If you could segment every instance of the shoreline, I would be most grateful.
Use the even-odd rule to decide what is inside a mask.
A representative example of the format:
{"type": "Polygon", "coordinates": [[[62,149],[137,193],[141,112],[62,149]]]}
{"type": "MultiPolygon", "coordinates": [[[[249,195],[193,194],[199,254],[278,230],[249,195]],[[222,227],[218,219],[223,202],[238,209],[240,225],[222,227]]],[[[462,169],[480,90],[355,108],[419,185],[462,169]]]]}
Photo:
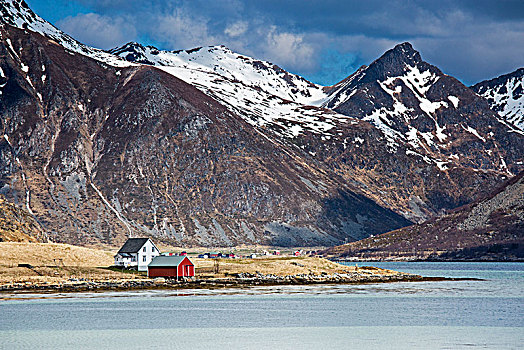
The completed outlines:
{"type": "Polygon", "coordinates": [[[356,263],[363,262],[367,263],[382,262],[430,262],[434,263],[441,262],[470,262],[493,263],[524,263],[524,259],[496,259],[492,260],[482,259],[421,259],[399,258],[393,258],[389,259],[379,258],[374,259],[372,258],[363,258],[359,259],[351,258],[334,258],[326,257],[326,259],[336,263],[342,262],[347,263],[356,263]]]}
{"type": "Polygon", "coordinates": [[[324,276],[310,275],[286,276],[250,276],[223,278],[187,279],[178,281],[160,278],[154,279],[142,279],[114,281],[73,281],[55,284],[39,283],[32,284],[24,283],[16,283],[5,285],[0,285],[0,301],[2,293],[18,293],[22,294],[34,292],[43,293],[67,293],[121,291],[148,290],[176,290],[197,289],[246,288],[264,286],[322,285],[329,284],[363,284],[409,282],[469,281],[482,281],[482,279],[474,278],[428,277],[410,274],[382,275],[374,275],[370,276],[351,274],[353,275],[336,274],[324,276]]]}

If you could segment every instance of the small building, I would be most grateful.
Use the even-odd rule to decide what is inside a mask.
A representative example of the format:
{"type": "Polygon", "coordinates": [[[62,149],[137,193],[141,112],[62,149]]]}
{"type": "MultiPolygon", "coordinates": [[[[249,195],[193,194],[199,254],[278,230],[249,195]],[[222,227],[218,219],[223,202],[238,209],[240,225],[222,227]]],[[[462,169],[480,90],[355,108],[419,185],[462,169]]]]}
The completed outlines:
{"type": "Polygon", "coordinates": [[[156,256],[147,267],[148,271],[148,277],[166,277],[170,278],[187,277],[194,277],[195,273],[194,265],[191,261],[187,256],[156,256]]]}
{"type": "Polygon", "coordinates": [[[114,257],[114,262],[115,266],[127,268],[135,268],[139,271],[147,271],[147,267],[154,257],[159,256],[160,252],[150,238],[129,238],[114,257]]]}

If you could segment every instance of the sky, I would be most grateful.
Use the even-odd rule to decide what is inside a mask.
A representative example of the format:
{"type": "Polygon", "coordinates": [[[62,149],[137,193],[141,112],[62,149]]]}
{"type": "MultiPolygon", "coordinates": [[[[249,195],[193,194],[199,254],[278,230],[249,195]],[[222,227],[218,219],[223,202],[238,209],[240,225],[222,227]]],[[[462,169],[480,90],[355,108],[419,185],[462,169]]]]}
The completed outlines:
{"type": "Polygon", "coordinates": [[[362,65],[367,65],[398,43],[410,41],[425,60],[468,85],[524,67],[524,0],[340,0],[129,0],[25,0],[36,13],[76,39],[88,45],[103,49],[113,48],[132,41],[166,50],[188,49],[201,46],[224,45],[239,53],[274,63],[289,71],[300,75],[318,84],[331,85],[347,77],[362,65]]]}

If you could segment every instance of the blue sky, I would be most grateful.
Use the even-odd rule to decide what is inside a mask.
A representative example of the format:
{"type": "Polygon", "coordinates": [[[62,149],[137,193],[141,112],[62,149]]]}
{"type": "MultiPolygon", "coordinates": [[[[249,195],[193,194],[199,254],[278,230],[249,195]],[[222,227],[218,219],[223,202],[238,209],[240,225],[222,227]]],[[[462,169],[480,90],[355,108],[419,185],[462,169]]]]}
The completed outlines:
{"type": "Polygon", "coordinates": [[[100,48],[107,49],[133,41],[167,50],[184,49],[201,46],[222,44],[240,53],[269,61],[320,84],[329,85],[336,83],[355,71],[361,65],[368,64],[397,43],[408,41],[419,51],[424,59],[467,84],[494,77],[524,66],[524,0],[428,0],[424,1],[372,0],[363,1],[343,0],[245,0],[159,0],[155,1],[129,0],[26,0],[30,7],[39,15],[82,42],[100,48]]]}

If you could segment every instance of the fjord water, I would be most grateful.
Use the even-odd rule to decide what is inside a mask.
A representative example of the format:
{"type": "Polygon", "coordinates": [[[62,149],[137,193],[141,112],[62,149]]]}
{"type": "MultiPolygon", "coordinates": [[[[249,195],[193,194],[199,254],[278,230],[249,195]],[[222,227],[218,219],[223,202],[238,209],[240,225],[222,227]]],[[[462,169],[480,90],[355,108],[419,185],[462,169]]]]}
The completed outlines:
{"type": "Polygon", "coordinates": [[[250,349],[480,349],[521,349],[524,343],[524,264],[517,263],[357,263],[431,276],[484,278],[484,281],[459,281],[349,285],[262,287],[239,289],[169,291],[163,290],[120,292],[64,294],[0,294],[0,349],[101,349],[114,348],[223,349],[227,348],[250,349]]]}

